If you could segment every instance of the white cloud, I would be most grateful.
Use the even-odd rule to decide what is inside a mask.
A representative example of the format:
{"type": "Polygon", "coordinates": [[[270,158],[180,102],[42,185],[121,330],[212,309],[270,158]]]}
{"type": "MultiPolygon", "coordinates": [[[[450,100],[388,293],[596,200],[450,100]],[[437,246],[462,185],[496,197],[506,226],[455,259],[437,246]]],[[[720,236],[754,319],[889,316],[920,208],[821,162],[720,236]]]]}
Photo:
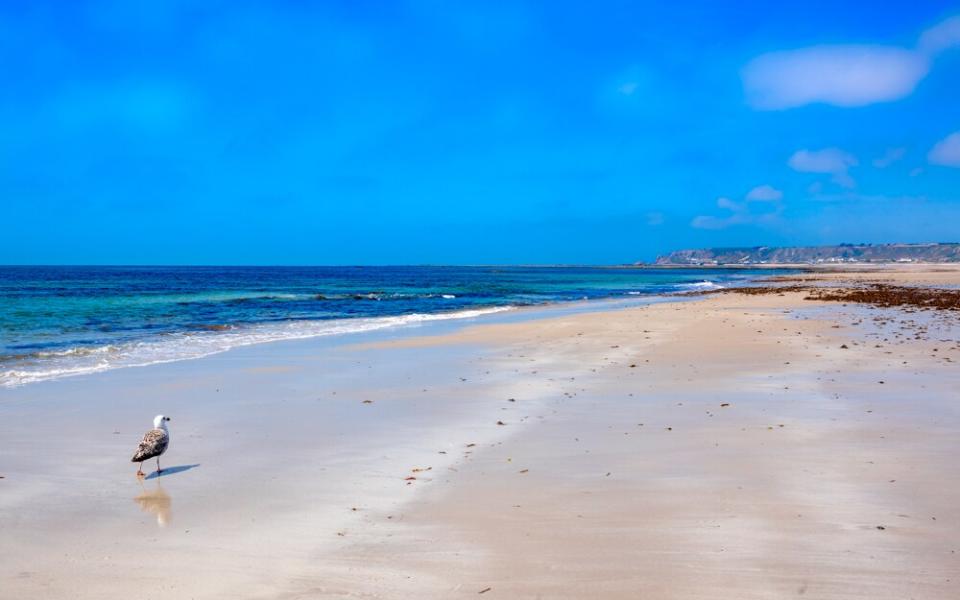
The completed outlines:
{"type": "Polygon", "coordinates": [[[696,216],[691,222],[692,227],[700,229],[722,229],[736,225],[773,225],[778,221],[782,210],[779,209],[774,212],[759,214],[754,214],[747,212],[735,212],[725,217],[721,217],[705,215],[696,216]]]}
{"type": "Polygon", "coordinates": [[[929,71],[933,59],[942,52],[960,44],[960,17],[953,17],[923,32],[915,49],[892,46],[843,44],[816,46],[764,54],[747,63],[741,74],[748,103],[756,109],[765,110],[787,109],[814,103],[822,103],[845,107],[853,107],[897,100],[910,94],[929,71]]]}
{"type": "Polygon", "coordinates": [[[730,226],[748,224],[769,225],[777,222],[783,210],[781,202],[782,192],[768,185],[757,186],[747,194],[743,202],[734,201],[726,197],[719,197],[716,202],[718,208],[729,211],[728,215],[724,217],[705,215],[696,216],[691,222],[692,227],[700,229],[722,229],[730,226]],[[750,204],[760,202],[759,211],[753,210],[750,204]]]}
{"type": "Polygon", "coordinates": [[[881,157],[877,158],[872,161],[873,165],[877,168],[886,168],[903,158],[906,152],[906,148],[889,148],[881,157]]]}
{"type": "Polygon", "coordinates": [[[960,167],[960,131],[949,135],[934,146],[928,154],[928,160],[933,164],[954,167],[960,167]]]}
{"type": "Polygon", "coordinates": [[[751,61],[744,69],[742,75],[748,101],[754,108],[770,110],[791,108],[818,102],[848,107],[861,106],[877,102],[897,100],[910,94],[929,69],[929,61],[925,55],[905,49],[891,47],[849,45],[845,46],[822,46],[765,54],[751,61]]]}
{"type": "Polygon", "coordinates": [[[859,165],[857,158],[849,153],[838,148],[827,148],[822,150],[812,151],[804,149],[796,152],[788,159],[788,165],[796,171],[828,174],[832,175],[832,180],[839,185],[850,188],[855,187],[855,182],[848,172],[849,168],[859,165]]]}
{"type": "Polygon", "coordinates": [[[783,196],[783,192],[769,185],[761,185],[754,188],[745,196],[748,201],[763,201],[761,202],[777,201],[781,200],[783,196]]]}
{"type": "Polygon", "coordinates": [[[838,148],[828,148],[823,150],[813,151],[803,149],[796,152],[789,158],[788,163],[793,169],[804,172],[825,173],[832,173],[846,171],[849,167],[858,165],[857,159],[850,154],[838,148]]]}

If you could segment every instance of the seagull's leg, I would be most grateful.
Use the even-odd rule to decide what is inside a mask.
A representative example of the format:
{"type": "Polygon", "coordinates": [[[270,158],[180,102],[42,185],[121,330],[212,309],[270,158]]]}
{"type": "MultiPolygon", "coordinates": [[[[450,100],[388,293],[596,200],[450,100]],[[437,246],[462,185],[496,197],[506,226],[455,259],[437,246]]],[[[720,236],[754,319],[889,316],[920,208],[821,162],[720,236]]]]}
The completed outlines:
{"type": "Polygon", "coordinates": [[[138,470],[136,474],[139,476],[143,476],[144,474],[142,471],[142,461],[138,463],[138,470]]]}
{"type": "Polygon", "coordinates": [[[159,461],[159,456],[156,458],[157,462],[157,471],[158,475],[162,472],[159,461]]]}

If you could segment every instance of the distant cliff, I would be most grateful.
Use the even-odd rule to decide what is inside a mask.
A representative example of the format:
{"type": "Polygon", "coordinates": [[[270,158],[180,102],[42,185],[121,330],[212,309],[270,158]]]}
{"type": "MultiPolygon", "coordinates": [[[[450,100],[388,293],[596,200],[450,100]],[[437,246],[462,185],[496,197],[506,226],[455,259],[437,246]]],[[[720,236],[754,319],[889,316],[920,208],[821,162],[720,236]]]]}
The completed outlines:
{"type": "Polygon", "coordinates": [[[960,262],[960,243],[931,243],[927,244],[844,244],[829,246],[791,247],[761,247],[715,248],[676,251],[657,258],[656,264],[661,265],[763,264],[802,263],[808,264],[862,262],[880,263],[889,262],[960,262]]]}

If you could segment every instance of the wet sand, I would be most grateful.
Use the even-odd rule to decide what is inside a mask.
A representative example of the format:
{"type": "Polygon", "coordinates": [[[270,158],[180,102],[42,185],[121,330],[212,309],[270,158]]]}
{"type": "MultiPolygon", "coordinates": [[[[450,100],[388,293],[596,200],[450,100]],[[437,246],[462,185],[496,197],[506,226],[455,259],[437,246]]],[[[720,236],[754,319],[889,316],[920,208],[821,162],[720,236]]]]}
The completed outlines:
{"type": "MultiPolygon", "coordinates": [[[[100,598],[134,594],[148,598],[495,598],[954,598],[960,577],[960,471],[954,466],[960,447],[960,316],[954,311],[921,311],[806,300],[803,292],[761,295],[719,294],[675,303],[502,322],[483,318],[466,327],[428,327],[385,335],[267,344],[192,361],[35,384],[0,393],[0,598],[100,598]],[[171,415],[170,474],[140,482],[128,457],[156,412],[171,415]]],[[[955,285],[960,279],[914,267],[895,270],[897,281],[955,285]]]]}

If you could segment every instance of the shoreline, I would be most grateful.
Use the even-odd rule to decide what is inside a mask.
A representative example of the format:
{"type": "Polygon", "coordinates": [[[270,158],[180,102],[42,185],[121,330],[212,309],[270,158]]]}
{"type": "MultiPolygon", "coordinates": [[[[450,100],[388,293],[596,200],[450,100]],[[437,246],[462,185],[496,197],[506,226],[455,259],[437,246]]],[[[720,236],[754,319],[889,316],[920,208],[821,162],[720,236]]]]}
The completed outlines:
{"type": "Polygon", "coordinates": [[[122,362],[107,365],[101,362],[85,366],[70,366],[59,369],[40,371],[7,370],[0,382],[0,389],[17,387],[39,382],[106,372],[118,369],[147,367],[159,364],[200,359],[244,347],[272,343],[402,328],[435,321],[470,319],[512,310],[518,307],[504,305],[446,312],[422,313],[377,317],[362,317],[324,320],[301,320],[287,322],[285,326],[302,327],[301,332],[257,331],[263,323],[245,327],[233,325],[210,325],[205,332],[185,331],[173,333],[166,337],[87,347],[72,347],[67,350],[43,353],[61,355],[65,357],[80,356],[97,358],[105,348],[108,352],[122,345],[132,348],[128,355],[121,357],[122,362]],[[148,355],[152,348],[173,344],[182,339],[186,339],[193,344],[175,356],[159,358],[163,353],[156,349],[151,357],[135,358],[137,351],[146,346],[148,355]]]}
{"type": "MultiPolygon", "coordinates": [[[[0,390],[0,439],[4,440],[0,487],[0,578],[11,597],[110,597],[133,592],[144,597],[253,598],[348,597],[412,598],[495,597],[776,597],[807,592],[812,597],[951,598],[960,561],[960,477],[952,467],[960,428],[955,361],[960,359],[956,314],[804,300],[801,293],[754,295],[730,293],[603,312],[592,307],[532,320],[515,313],[501,323],[474,323],[248,346],[205,358],[0,390]],[[127,456],[156,411],[172,416],[168,476],[137,483],[127,456]]],[[[941,274],[912,273],[895,277],[942,280],[941,274]]]]}
{"type": "MultiPolygon", "coordinates": [[[[610,310],[621,306],[642,305],[648,302],[671,301],[686,292],[647,292],[643,291],[589,299],[557,300],[526,304],[494,304],[443,311],[406,313],[380,316],[364,315],[326,319],[300,319],[246,323],[208,324],[201,328],[164,333],[153,337],[89,346],[75,346],[5,357],[0,362],[0,391],[39,382],[104,372],[119,369],[199,359],[246,346],[393,329],[403,329],[429,322],[480,318],[510,311],[535,318],[537,313],[548,313],[552,310],[578,310],[589,305],[594,310],[610,310]],[[24,364],[25,358],[33,361],[24,364]]],[[[676,284],[697,289],[701,283],[676,284]]],[[[719,289],[724,286],[707,282],[719,289]]]]}

